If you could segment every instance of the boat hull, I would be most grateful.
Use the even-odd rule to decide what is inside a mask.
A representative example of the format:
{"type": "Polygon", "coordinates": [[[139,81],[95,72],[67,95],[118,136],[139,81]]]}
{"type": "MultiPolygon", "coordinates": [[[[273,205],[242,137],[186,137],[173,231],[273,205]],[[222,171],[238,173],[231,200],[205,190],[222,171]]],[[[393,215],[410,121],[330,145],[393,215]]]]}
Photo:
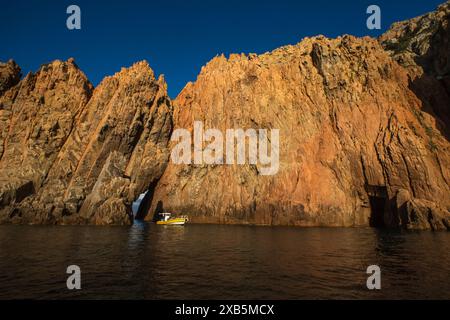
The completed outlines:
{"type": "Polygon", "coordinates": [[[175,219],[170,219],[166,221],[157,221],[156,224],[161,225],[184,225],[186,223],[186,219],[184,218],[173,218],[175,219]]]}

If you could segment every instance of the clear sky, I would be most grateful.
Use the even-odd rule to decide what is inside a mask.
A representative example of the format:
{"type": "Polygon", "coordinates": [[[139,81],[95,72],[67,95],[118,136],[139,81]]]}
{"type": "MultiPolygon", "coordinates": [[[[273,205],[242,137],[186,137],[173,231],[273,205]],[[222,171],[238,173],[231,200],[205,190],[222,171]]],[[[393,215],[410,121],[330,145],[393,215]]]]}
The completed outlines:
{"type": "Polygon", "coordinates": [[[366,26],[366,8],[371,4],[380,5],[382,13],[382,31],[386,30],[392,22],[411,18],[433,10],[445,0],[337,0],[333,1],[317,0],[304,1],[296,0],[229,0],[225,1],[189,0],[128,0],[124,1],[88,0],[0,0],[0,61],[14,59],[22,68],[24,74],[38,69],[40,65],[56,59],[65,60],[72,56],[94,85],[98,84],[102,78],[143,59],[147,60],[157,75],[164,74],[168,83],[170,96],[175,97],[188,81],[194,81],[202,66],[217,54],[244,53],[261,53],[272,50],[280,46],[299,42],[303,37],[321,34],[331,37],[345,34],[378,36],[381,32],[368,30],[366,26]],[[81,30],[67,30],[66,25],[66,7],[76,3],[81,9],[81,30]]]}

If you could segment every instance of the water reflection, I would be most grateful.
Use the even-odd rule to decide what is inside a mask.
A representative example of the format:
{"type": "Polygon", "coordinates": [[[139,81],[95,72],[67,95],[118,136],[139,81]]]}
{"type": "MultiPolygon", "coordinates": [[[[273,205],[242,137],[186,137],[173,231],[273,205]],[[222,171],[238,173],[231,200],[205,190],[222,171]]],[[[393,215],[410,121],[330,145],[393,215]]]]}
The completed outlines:
{"type": "Polygon", "coordinates": [[[160,226],[137,221],[132,227],[106,227],[0,226],[0,298],[121,298],[150,299],[168,298],[175,299],[239,299],[370,298],[450,298],[450,237],[449,233],[406,232],[366,229],[328,229],[266,228],[235,226],[192,225],[182,226],[160,226]],[[82,270],[82,291],[68,292],[65,286],[65,268],[70,264],[78,264],[82,270]],[[368,291],[365,286],[367,265],[378,264],[382,271],[382,291],[368,291]]]}
{"type": "Polygon", "coordinates": [[[137,250],[145,244],[147,238],[148,232],[148,224],[142,221],[135,221],[131,227],[129,229],[128,243],[128,247],[130,251],[135,251],[137,250]]]}

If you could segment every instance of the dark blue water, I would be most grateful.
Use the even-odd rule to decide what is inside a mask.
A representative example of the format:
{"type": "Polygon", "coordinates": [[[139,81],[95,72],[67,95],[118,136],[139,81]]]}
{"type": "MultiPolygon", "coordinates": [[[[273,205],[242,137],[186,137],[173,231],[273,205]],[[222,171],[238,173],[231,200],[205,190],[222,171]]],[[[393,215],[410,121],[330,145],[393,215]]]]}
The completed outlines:
{"type": "Polygon", "coordinates": [[[140,223],[129,227],[55,226],[0,226],[0,298],[65,299],[73,298],[167,299],[365,299],[427,299],[431,298],[450,299],[450,233],[383,231],[372,229],[285,228],[203,225],[188,225],[183,228],[140,223]],[[375,264],[381,267],[381,291],[369,291],[366,287],[366,267],[375,264]],[[74,264],[81,268],[81,291],[69,291],[66,287],[66,267],[74,264]]]}

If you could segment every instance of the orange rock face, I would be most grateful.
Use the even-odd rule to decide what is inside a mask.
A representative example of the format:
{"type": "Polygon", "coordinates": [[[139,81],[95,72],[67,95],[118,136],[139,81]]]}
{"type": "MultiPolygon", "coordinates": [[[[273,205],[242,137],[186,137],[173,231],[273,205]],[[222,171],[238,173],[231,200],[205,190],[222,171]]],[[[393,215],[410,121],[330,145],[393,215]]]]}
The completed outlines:
{"type": "Polygon", "coordinates": [[[437,221],[434,229],[445,229],[448,225],[449,191],[449,141],[440,134],[434,115],[422,111],[423,103],[409,87],[410,79],[406,70],[395,62],[375,39],[346,36],[334,40],[321,37],[305,39],[297,45],[284,47],[263,55],[233,55],[228,59],[223,56],[216,57],[203,69],[196,82],[187,85],[175,102],[174,127],[191,129],[194,121],[203,121],[206,128],[217,128],[223,131],[228,128],[280,129],[280,170],[275,176],[261,176],[257,166],[239,166],[177,165],[170,163],[156,189],[151,212],[158,206],[166,211],[188,214],[194,222],[247,223],[270,225],[324,226],[405,225],[416,228],[430,228],[430,224],[401,219],[395,204],[396,194],[402,190],[408,190],[412,198],[428,200],[438,207],[430,215],[430,219],[437,221]]]}
{"type": "Polygon", "coordinates": [[[7,187],[3,195],[3,219],[20,222],[43,223],[75,223],[118,224],[129,223],[131,202],[162,174],[168,158],[167,144],[172,127],[171,116],[171,105],[166,93],[166,85],[162,77],[157,80],[146,62],[138,63],[104,80],[91,95],[91,87],[82,73],[70,62],[64,63],[56,62],[47,67],[43,67],[36,76],[31,75],[23,80],[18,86],[19,95],[14,99],[14,104],[21,112],[13,113],[8,120],[13,126],[5,140],[6,150],[0,163],[2,178],[7,187]],[[11,182],[19,177],[22,184],[11,186],[11,182]],[[28,89],[29,81],[33,81],[33,89],[28,89]],[[43,101],[46,110],[38,104],[43,101]],[[38,124],[31,126],[26,120],[38,124]],[[60,74],[62,80],[54,74],[60,74]],[[29,168],[22,168],[25,163],[29,168]]]}
{"type": "Polygon", "coordinates": [[[9,212],[8,206],[13,203],[19,203],[25,198],[35,193],[43,184],[58,154],[74,127],[77,115],[89,99],[92,88],[85,76],[72,61],[64,62],[56,61],[50,64],[45,65],[35,74],[29,74],[21,81],[3,94],[0,98],[0,126],[1,130],[0,171],[0,210],[9,212]]]}
{"type": "Polygon", "coordinates": [[[189,215],[192,222],[309,226],[381,226],[441,230],[450,229],[450,159],[449,126],[450,120],[448,26],[449,2],[433,13],[395,25],[379,39],[345,36],[330,40],[322,36],[304,39],[296,45],[286,46],[264,54],[217,56],[205,66],[195,82],[188,84],[173,103],[168,98],[164,78],[156,79],[147,62],[140,62],[107,78],[95,89],[72,60],[45,65],[35,74],[30,74],[20,81],[20,69],[12,61],[0,65],[0,223],[58,223],[125,224],[130,222],[132,202],[147,189],[136,218],[151,220],[154,214],[163,211],[189,215]],[[177,141],[169,142],[175,129],[185,129],[194,134],[194,121],[200,121],[206,129],[215,129],[224,134],[229,129],[279,130],[279,167],[274,175],[262,175],[263,163],[229,164],[176,164],[170,160],[170,154],[177,141]]]}

